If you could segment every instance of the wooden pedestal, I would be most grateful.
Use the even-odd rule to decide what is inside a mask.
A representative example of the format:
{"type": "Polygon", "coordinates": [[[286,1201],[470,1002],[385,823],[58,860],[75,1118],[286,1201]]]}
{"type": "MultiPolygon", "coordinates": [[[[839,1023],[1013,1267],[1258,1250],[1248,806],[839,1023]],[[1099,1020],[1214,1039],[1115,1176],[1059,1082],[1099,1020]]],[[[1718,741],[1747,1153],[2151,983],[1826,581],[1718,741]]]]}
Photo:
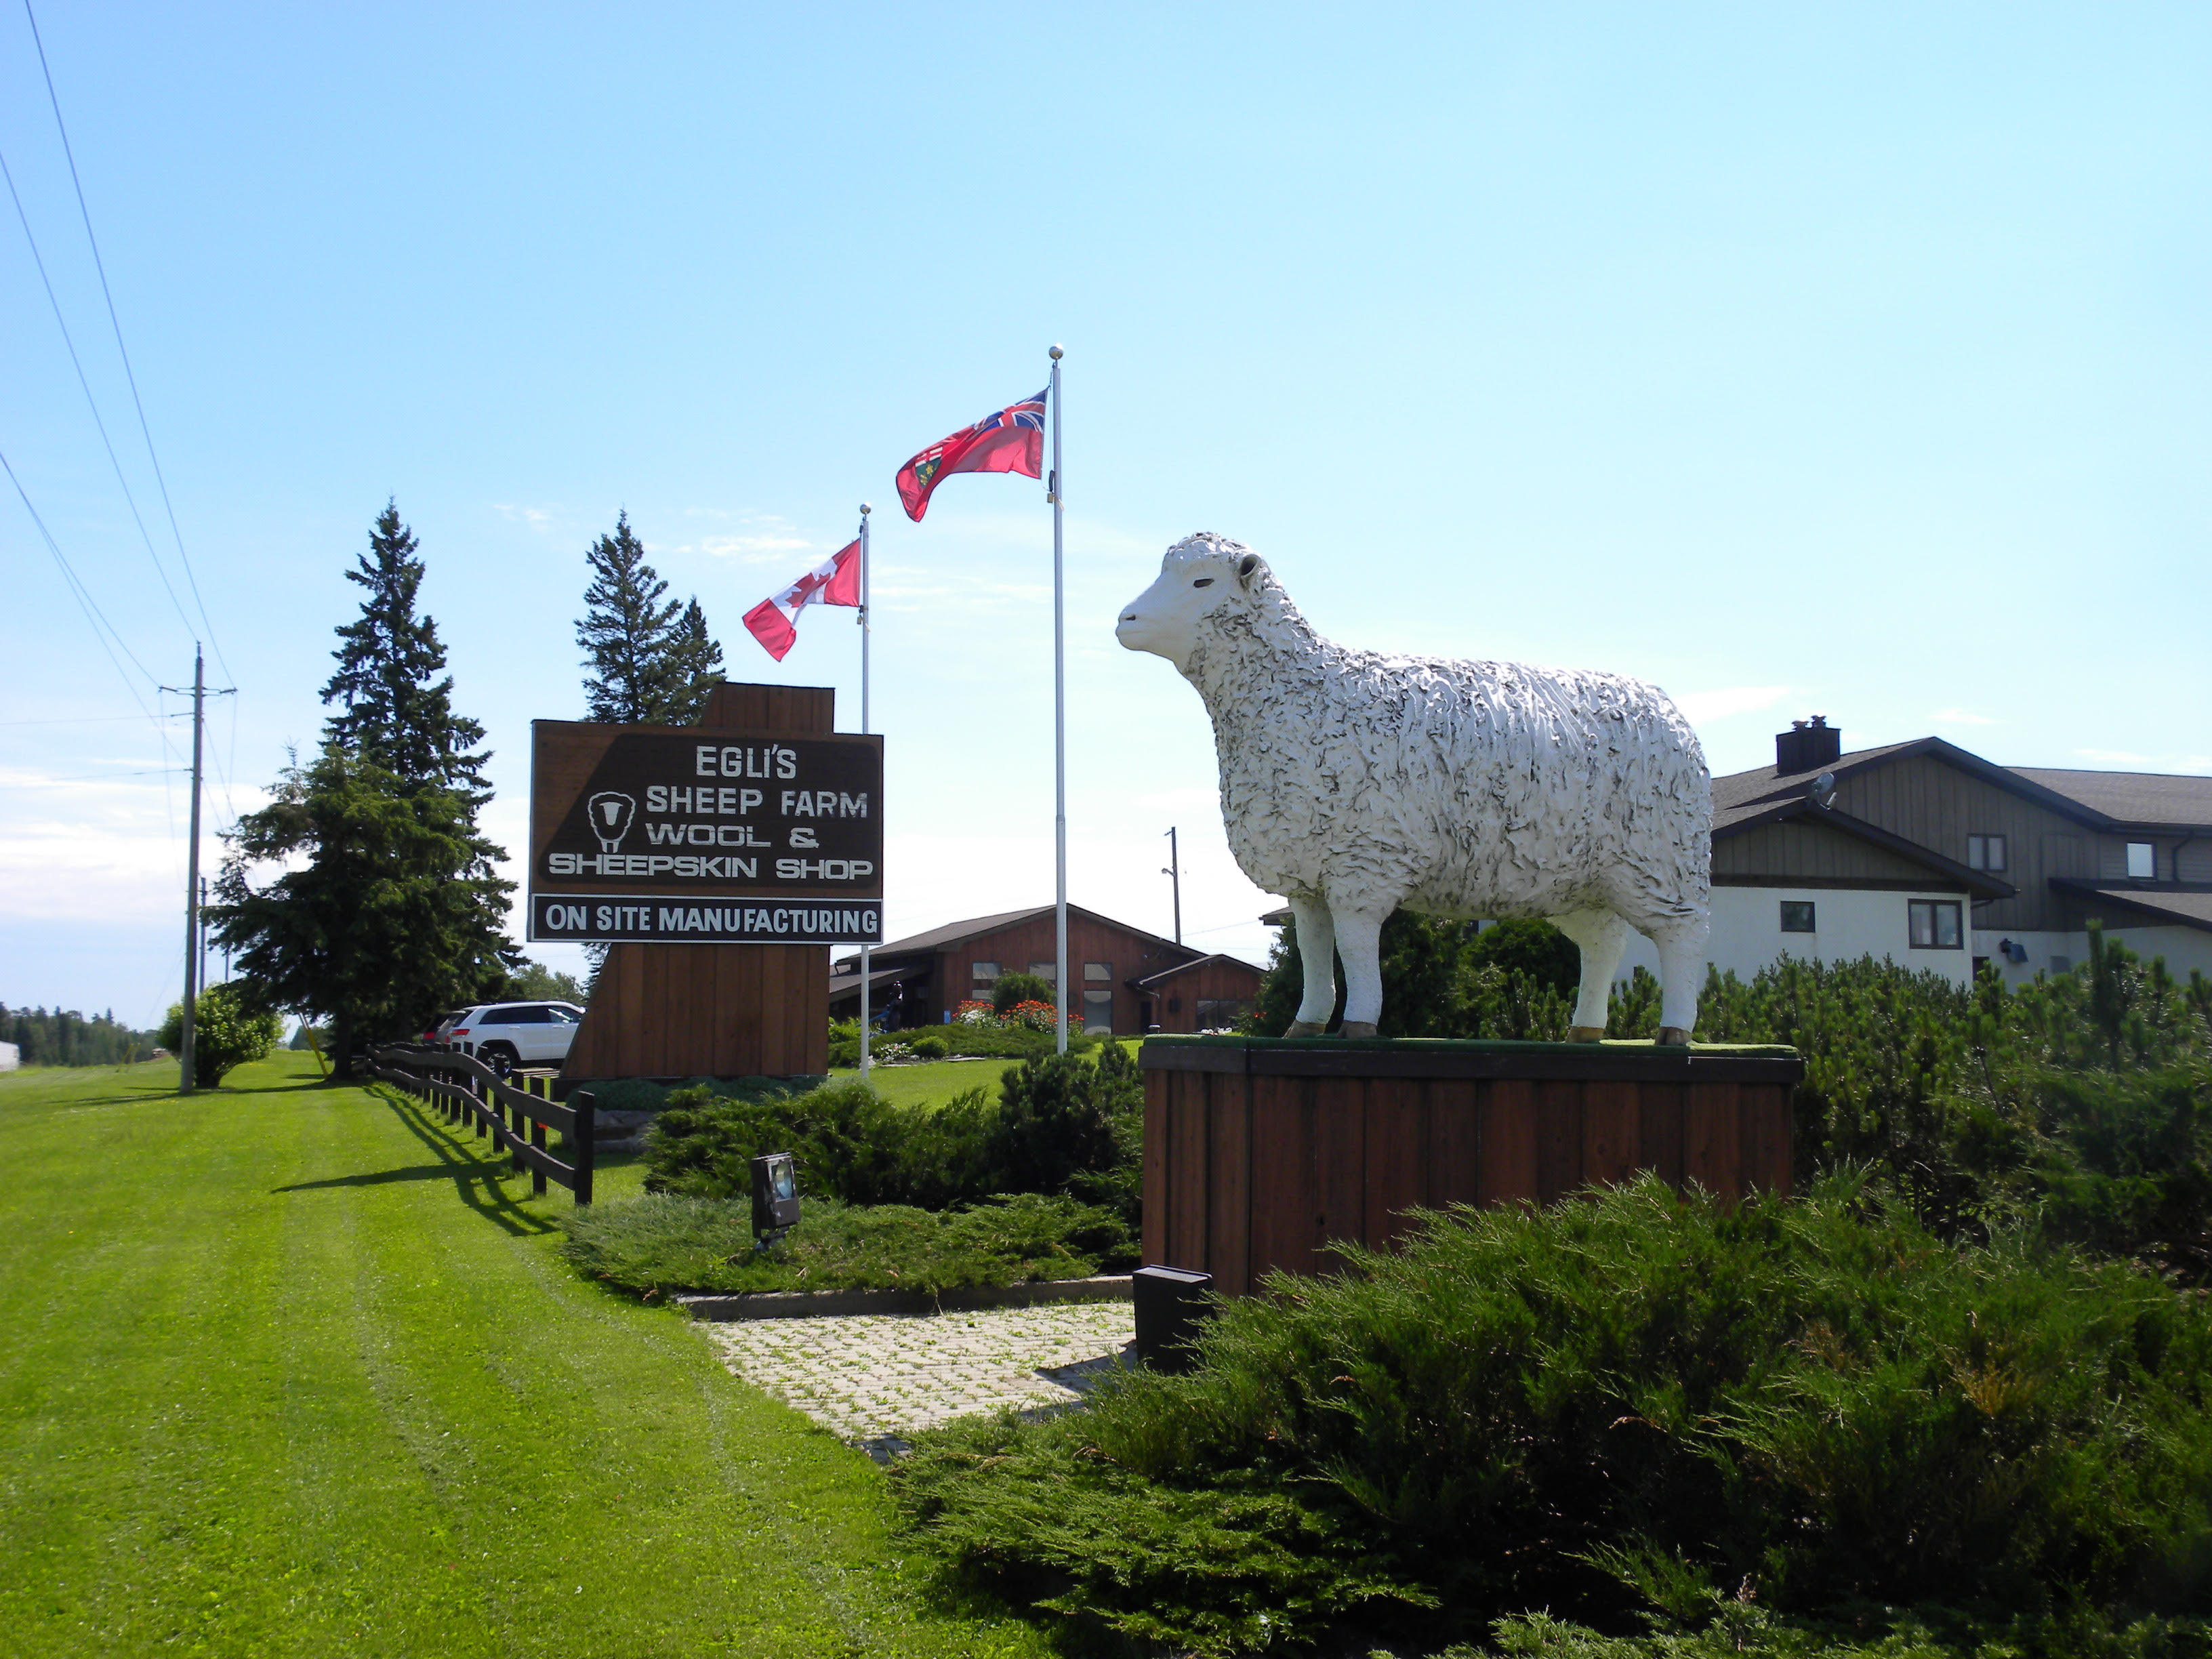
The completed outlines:
{"type": "Polygon", "coordinates": [[[1350,1239],[1378,1248],[1404,1231],[1407,1208],[1553,1200],[1650,1168],[1676,1186],[1692,1181],[1732,1198],[1759,1187],[1788,1192],[1791,1178],[1791,1095],[1804,1066],[1792,1049],[1771,1048],[1655,1048],[1646,1045],[1153,1037],[1140,1050],[1146,1084],[1144,1250],[1146,1262],[1210,1272],[1221,1291],[1248,1294],[1270,1268],[1310,1273],[1330,1267],[1327,1242],[1350,1239]]]}
{"type": "MultiPolygon", "coordinates": [[[[817,1075],[828,1070],[829,947],[820,945],[639,944],[611,945],[585,1018],[561,1072],[562,1091],[596,1079],[817,1075]]],[[[800,734],[828,733],[834,730],[834,691],[829,689],[726,684],[715,689],[698,729],[744,728],[800,734]]]]}

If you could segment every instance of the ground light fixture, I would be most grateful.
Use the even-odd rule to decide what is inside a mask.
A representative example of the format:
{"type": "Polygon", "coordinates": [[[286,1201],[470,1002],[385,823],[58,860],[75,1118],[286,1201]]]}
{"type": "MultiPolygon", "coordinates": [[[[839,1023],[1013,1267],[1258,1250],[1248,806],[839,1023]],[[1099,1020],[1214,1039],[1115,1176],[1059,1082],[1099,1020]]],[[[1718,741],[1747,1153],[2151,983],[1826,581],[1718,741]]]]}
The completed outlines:
{"type": "Polygon", "coordinates": [[[765,1250],[778,1243],[799,1219],[800,1201],[797,1188],[794,1156],[786,1152],[754,1157],[750,1161],[753,1230],[757,1239],[757,1249],[765,1250]]]}
{"type": "Polygon", "coordinates": [[[1131,1277],[1135,1331],[1135,1355],[1139,1364],[1157,1371],[1181,1374],[1194,1368],[1197,1358],[1192,1345],[1200,1326],[1213,1314],[1212,1273],[1152,1264],[1139,1267],[1131,1277]]]}

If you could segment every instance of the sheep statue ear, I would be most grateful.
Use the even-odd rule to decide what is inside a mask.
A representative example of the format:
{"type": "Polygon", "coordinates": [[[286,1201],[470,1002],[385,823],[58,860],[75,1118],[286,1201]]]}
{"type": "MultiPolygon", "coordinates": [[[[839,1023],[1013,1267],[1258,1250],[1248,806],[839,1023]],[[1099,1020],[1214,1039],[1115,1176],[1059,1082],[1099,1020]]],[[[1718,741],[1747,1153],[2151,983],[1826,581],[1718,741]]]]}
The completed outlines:
{"type": "Polygon", "coordinates": [[[1237,573],[1241,584],[1249,588],[1252,586],[1252,580],[1256,573],[1264,568],[1263,562],[1260,556],[1255,554],[1247,553],[1237,562],[1237,573]]]}

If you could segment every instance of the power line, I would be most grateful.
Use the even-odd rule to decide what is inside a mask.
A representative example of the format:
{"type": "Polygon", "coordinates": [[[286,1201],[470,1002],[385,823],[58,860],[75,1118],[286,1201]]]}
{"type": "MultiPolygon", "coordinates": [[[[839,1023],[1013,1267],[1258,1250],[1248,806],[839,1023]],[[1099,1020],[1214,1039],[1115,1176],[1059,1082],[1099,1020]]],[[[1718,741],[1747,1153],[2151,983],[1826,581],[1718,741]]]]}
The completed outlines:
{"type": "Polygon", "coordinates": [[[52,537],[3,453],[0,452],[0,470],[4,470],[70,587],[93,627],[94,634],[143,714],[159,728],[159,719],[147,705],[114,653],[118,647],[150,684],[155,678],[137,659],[106,617],[52,537]]]}
{"type": "MultiPolygon", "coordinates": [[[[54,719],[0,721],[0,727],[37,726],[95,723],[134,723],[145,716],[143,713],[139,714],[94,717],[70,717],[54,719]]],[[[156,716],[160,719],[180,718],[180,714],[156,716]]]]}
{"type": "Polygon", "coordinates": [[[3,155],[0,153],[0,178],[4,178],[52,310],[98,431],[151,561],[187,633],[191,631],[191,622],[160,560],[102,418],[23,205],[3,155]]]}
{"type": "Polygon", "coordinates": [[[173,774],[190,769],[186,767],[179,766],[89,775],[80,775],[58,777],[41,775],[32,780],[33,787],[38,785],[87,781],[106,781],[112,779],[173,774]]]}
{"type": "Polygon", "coordinates": [[[209,639],[227,675],[234,678],[204,605],[180,532],[139,392],[93,228],[91,219],[36,21],[31,0],[24,0],[25,7],[86,231],[141,428],[183,567],[209,639]]]}

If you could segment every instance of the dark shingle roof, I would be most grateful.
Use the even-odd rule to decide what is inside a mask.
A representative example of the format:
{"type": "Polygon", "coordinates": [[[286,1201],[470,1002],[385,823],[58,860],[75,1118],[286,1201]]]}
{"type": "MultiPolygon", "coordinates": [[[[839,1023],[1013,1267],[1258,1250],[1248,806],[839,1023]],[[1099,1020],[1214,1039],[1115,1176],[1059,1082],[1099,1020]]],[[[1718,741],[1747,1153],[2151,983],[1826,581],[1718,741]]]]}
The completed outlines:
{"type": "MultiPolygon", "coordinates": [[[[921,964],[908,964],[903,966],[872,971],[867,977],[871,993],[888,983],[902,980],[923,971],[921,964]]],[[[833,972],[829,978],[830,994],[833,1000],[847,995],[857,995],[860,984],[860,976],[857,971],[833,972]]]]}
{"type": "Polygon", "coordinates": [[[2212,888],[2139,887],[2130,884],[2098,883],[2078,878],[2053,878],[2051,885],[2086,899],[2094,899],[2113,903],[2124,908],[2145,913],[2148,919],[2185,925],[2212,931],[2212,888]]]}
{"type": "Polygon", "coordinates": [[[1919,751],[1936,739],[1920,739],[1847,753],[1832,763],[1792,774],[1778,775],[1771,766],[1712,779],[1715,832],[1767,814],[1778,805],[1805,801],[1807,786],[1823,771],[1834,772],[1839,779],[1853,772],[1885,763],[1908,751],[1919,751]]]}
{"type": "Polygon", "coordinates": [[[2212,829],[2212,777],[2022,767],[2009,769],[2028,781],[2068,798],[2118,823],[2212,829]]]}
{"type": "MultiPolygon", "coordinates": [[[[873,958],[939,951],[1036,917],[1053,915],[1054,905],[1046,904],[950,923],[926,932],[871,947],[873,958]]],[[[1079,915],[1143,938],[1171,951],[1182,951],[1194,958],[1201,954],[1167,939],[1072,903],[1068,908],[1071,915],[1079,915]]],[[[840,958],[837,967],[848,973],[857,970],[858,955],[840,958]]]]}
{"type": "Polygon", "coordinates": [[[1255,975],[1262,975],[1265,971],[1243,960],[1224,953],[1212,953],[1127,981],[1133,988],[1151,989],[1171,978],[1212,963],[1225,963],[1255,975]]]}
{"type": "Polygon", "coordinates": [[[1048,904],[950,923],[934,929],[871,948],[877,956],[935,950],[1053,911],[1054,906],[1048,904]]]}

